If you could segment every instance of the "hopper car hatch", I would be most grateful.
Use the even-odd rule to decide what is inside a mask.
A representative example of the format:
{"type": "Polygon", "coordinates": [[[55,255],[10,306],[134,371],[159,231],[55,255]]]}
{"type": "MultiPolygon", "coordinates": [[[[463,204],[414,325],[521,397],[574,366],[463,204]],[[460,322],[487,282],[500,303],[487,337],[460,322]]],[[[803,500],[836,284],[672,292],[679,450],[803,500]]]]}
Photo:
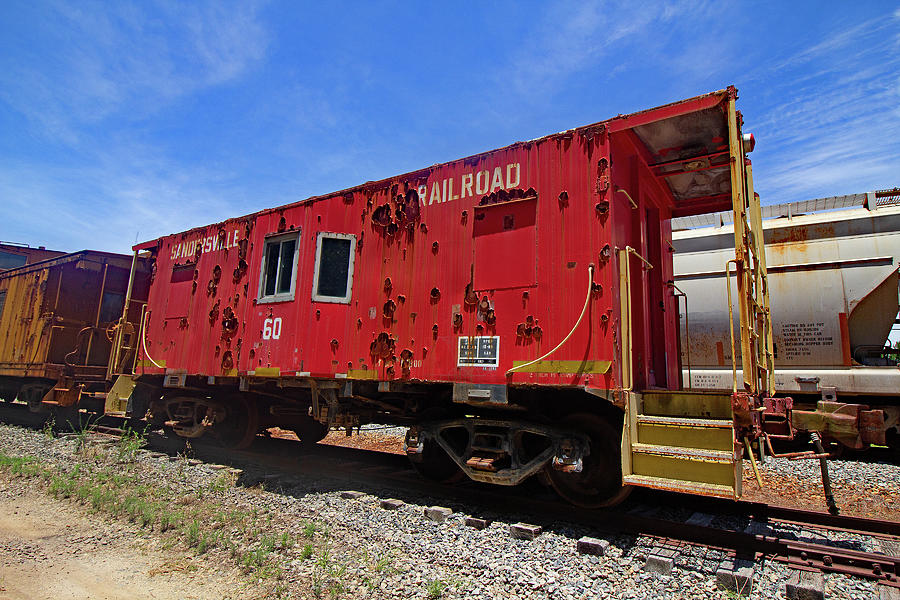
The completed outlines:
{"type": "Polygon", "coordinates": [[[759,235],[759,200],[753,189],[749,158],[753,138],[742,134],[734,87],[728,89],[590,125],[147,242],[134,248],[151,254],[154,275],[141,331],[141,354],[133,381],[156,388],[149,419],[189,438],[209,433],[233,446],[250,444],[258,430],[275,425],[296,431],[303,443],[316,443],[331,428],[353,428],[370,421],[408,426],[405,449],[418,470],[428,477],[451,480],[461,476],[507,486],[535,475],[574,503],[593,506],[618,502],[633,485],[734,497],[739,496],[743,445],[759,436],[759,408],[771,389],[771,352],[765,263],[759,235]],[[682,390],[677,289],[673,282],[671,218],[723,210],[731,210],[738,225],[727,270],[738,286],[732,302],[738,321],[732,343],[742,349],[742,377],[727,395],[682,390]]]}

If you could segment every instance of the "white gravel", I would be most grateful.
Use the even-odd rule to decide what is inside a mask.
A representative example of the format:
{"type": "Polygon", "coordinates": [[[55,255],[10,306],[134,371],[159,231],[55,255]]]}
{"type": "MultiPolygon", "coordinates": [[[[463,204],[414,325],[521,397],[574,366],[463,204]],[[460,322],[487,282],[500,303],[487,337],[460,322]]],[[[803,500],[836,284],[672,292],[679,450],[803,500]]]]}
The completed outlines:
{"type": "MultiPolygon", "coordinates": [[[[647,555],[655,548],[652,538],[608,535],[579,526],[560,523],[548,528],[534,541],[511,539],[507,527],[523,518],[507,514],[498,506],[493,514],[474,514],[495,520],[491,526],[481,531],[464,525],[467,514],[460,505],[445,522],[433,522],[423,517],[423,508],[440,502],[425,498],[392,512],[379,507],[379,498],[368,494],[354,500],[340,498],[341,488],[325,479],[310,481],[294,477],[278,481],[278,492],[236,486],[221,493],[224,502],[258,511],[261,518],[297,524],[298,532],[304,520],[313,519],[328,526],[329,569],[344,565],[342,598],[464,598],[477,600],[498,598],[571,599],[604,598],[678,598],[703,600],[736,597],[716,588],[715,572],[724,556],[714,551],[689,547],[675,556],[675,568],[669,576],[642,571],[647,555]],[[603,558],[577,554],[574,542],[584,534],[610,541],[610,547],[603,558]],[[377,589],[370,592],[366,579],[377,589]],[[428,594],[442,587],[438,596],[428,594]]],[[[198,465],[140,452],[137,460],[148,481],[164,482],[188,491],[205,490],[223,473],[206,464],[198,465]]],[[[0,425],[0,452],[13,456],[39,456],[63,466],[73,463],[74,438],[50,439],[41,433],[0,425]]],[[[784,598],[784,584],[791,572],[785,566],[767,560],[755,564],[755,585],[750,598],[784,598]]],[[[826,598],[878,599],[878,588],[873,583],[840,576],[826,576],[826,598]]],[[[308,590],[323,568],[321,561],[295,559],[285,578],[295,588],[308,590]]],[[[889,477],[876,466],[849,461],[835,470],[842,478],[853,475],[840,469],[872,470],[872,476],[889,477]]],[[[812,468],[811,461],[793,462],[771,466],[802,472],[812,468]]]]}

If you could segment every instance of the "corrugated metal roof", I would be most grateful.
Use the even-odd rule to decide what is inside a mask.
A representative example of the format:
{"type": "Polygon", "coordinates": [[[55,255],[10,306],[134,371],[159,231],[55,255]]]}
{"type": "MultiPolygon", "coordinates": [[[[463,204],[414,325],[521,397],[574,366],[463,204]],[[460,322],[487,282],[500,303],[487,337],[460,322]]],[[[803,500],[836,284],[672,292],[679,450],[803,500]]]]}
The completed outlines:
{"type": "MultiPolygon", "coordinates": [[[[769,219],[798,216],[804,214],[866,206],[867,194],[863,193],[814,199],[767,206],[763,206],[761,213],[763,219],[769,219]]],[[[723,225],[733,223],[733,211],[718,212],[674,218],[672,220],[672,231],[723,225]]],[[[882,203],[879,198],[878,206],[883,206],[900,201],[900,191],[897,195],[885,196],[888,200],[882,203]]]]}

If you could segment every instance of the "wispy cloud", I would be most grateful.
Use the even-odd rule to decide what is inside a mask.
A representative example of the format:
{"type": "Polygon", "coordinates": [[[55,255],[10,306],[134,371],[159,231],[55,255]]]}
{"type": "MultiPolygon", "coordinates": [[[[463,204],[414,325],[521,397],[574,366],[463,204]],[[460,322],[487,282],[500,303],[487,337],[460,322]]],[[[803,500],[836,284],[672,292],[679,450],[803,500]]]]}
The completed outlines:
{"type": "Polygon", "coordinates": [[[37,34],[51,51],[18,54],[0,60],[0,100],[41,127],[45,135],[74,145],[81,136],[80,127],[101,122],[113,115],[136,119],[147,116],[173,100],[208,86],[222,84],[237,78],[251,65],[263,57],[266,46],[265,32],[256,19],[256,9],[252,3],[178,3],[149,6],[120,3],[61,3],[53,4],[48,15],[42,15],[37,34]]]}
{"type": "Polygon", "coordinates": [[[765,118],[749,125],[762,142],[756,158],[759,187],[766,203],[790,201],[803,197],[837,195],[900,184],[900,85],[900,56],[897,52],[898,21],[890,17],[873,20],[833,33],[817,43],[775,63],[773,68],[759,69],[752,75],[750,87],[766,99],[765,118]],[[766,89],[775,71],[785,83],[771,90],[766,89]]]}
{"type": "Polygon", "coordinates": [[[676,51],[655,52],[675,34],[669,27],[678,22],[695,24],[708,18],[712,2],[702,1],[690,2],[677,0],[649,3],[636,3],[605,0],[592,0],[580,2],[550,4],[537,29],[527,40],[523,40],[517,52],[513,54],[511,66],[504,69],[504,77],[509,76],[516,89],[522,93],[533,93],[542,98],[546,92],[560,87],[563,82],[582,73],[591,72],[593,77],[604,79],[626,67],[625,63],[638,64],[652,55],[654,60],[667,59],[680,60],[684,52],[691,54],[698,50],[695,44],[688,44],[676,51]],[[615,61],[603,61],[615,53],[615,61]]]}

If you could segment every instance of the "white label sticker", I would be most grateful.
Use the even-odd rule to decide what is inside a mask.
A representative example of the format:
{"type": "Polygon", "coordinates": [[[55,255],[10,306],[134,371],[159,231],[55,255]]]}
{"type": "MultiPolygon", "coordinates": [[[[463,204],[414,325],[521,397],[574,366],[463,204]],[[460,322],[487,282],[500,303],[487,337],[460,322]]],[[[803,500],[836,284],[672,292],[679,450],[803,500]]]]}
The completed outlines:
{"type": "Polygon", "coordinates": [[[458,342],[458,367],[466,366],[495,367],[499,367],[499,336],[461,336],[458,342]]]}

